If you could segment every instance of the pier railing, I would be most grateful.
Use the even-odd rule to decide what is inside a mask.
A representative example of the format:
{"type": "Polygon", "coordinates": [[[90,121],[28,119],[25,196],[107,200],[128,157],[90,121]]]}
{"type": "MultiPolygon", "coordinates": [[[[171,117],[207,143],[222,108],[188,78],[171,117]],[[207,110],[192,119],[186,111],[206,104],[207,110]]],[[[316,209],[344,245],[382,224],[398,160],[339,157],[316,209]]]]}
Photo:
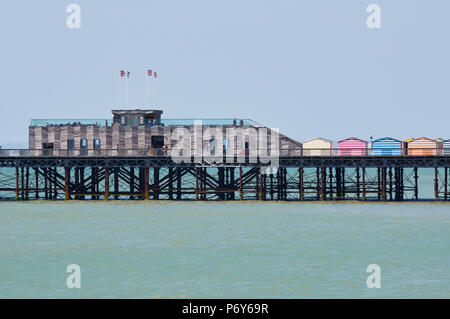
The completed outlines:
{"type": "MultiPolygon", "coordinates": [[[[190,156],[237,156],[290,157],[341,157],[356,156],[360,157],[391,156],[450,156],[450,148],[411,148],[407,149],[403,148],[399,149],[393,148],[347,148],[325,149],[321,148],[313,149],[294,148],[271,151],[266,149],[247,150],[233,150],[225,149],[220,153],[216,150],[205,148],[196,153],[196,150],[190,150],[190,156]]],[[[117,149],[16,149],[0,149],[0,157],[165,157],[188,156],[189,152],[178,149],[159,148],[155,149],[122,149],[117,149]]]]}
{"type": "MultiPolygon", "coordinates": [[[[201,118],[197,119],[185,118],[169,118],[165,119],[161,119],[158,124],[154,124],[154,126],[188,126],[199,125],[198,122],[205,126],[206,125],[216,126],[220,125],[227,126],[261,126],[263,125],[251,119],[229,118],[201,118]]],[[[35,127],[44,127],[83,126],[106,127],[114,125],[113,119],[32,119],[30,122],[30,126],[35,127]]],[[[142,127],[147,125],[141,124],[142,127]]]]}

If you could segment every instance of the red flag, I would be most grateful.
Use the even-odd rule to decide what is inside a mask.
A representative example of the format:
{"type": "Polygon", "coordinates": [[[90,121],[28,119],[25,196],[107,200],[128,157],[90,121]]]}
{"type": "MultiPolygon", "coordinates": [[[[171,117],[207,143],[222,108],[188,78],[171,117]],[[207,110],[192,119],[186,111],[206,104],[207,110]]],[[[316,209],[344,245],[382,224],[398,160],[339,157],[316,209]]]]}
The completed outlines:
{"type": "Polygon", "coordinates": [[[120,73],[121,78],[122,77],[125,76],[125,71],[121,70],[120,73]]]}
{"type": "Polygon", "coordinates": [[[157,78],[157,72],[154,72],[154,78],[157,78]]]}
{"type": "Polygon", "coordinates": [[[148,70],[147,73],[148,71],[148,76],[152,76],[152,70],[148,70]]]}

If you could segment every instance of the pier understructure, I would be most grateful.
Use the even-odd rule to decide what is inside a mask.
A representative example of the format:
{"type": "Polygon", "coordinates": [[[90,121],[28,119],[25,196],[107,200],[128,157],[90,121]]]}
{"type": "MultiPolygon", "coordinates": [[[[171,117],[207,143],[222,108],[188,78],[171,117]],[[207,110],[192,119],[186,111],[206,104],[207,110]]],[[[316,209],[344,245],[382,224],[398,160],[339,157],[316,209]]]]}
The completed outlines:
{"type": "Polygon", "coordinates": [[[421,156],[296,156],[280,157],[278,167],[267,167],[259,160],[251,164],[247,159],[242,163],[233,162],[209,163],[205,160],[197,161],[193,158],[190,163],[175,163],[169,156],[26,156],[18,155],[10,156],[0,156],[0,200],[194,200],[232,200],[293,201],[331,201],[346,200],[369,201],[404,201],[421,199],[419,184],[420,173],[424,167],[433,173],[433,190],[427,190],[435,196],[429,200],[446,201],[450,199],[449,177],[450,157],[441,155],[421,156]]]}

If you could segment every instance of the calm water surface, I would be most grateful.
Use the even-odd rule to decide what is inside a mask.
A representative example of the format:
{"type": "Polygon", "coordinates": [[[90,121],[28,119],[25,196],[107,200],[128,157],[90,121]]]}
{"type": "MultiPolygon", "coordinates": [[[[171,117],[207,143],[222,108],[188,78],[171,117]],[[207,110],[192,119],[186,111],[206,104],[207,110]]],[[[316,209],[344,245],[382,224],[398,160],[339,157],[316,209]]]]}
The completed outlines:
{"type": "Polygon", "coordinates": [[[351,297],[374,298],[417,297],[450,298],[450,204],[420,203],[390,204],[372,203],[314,203],[208,202],[76,202],[0,202],[0,298],[21,298],[110,298],[249,298],[268,297],[272,298],[351,297]],[[68,289],[66,285],[66,267],[70,264],[80,264],[82,274],[81,289],[68,289]],[[366,266],[374,263],[381,266],[381,289],[369,289],[366,285],[366,266]]]}

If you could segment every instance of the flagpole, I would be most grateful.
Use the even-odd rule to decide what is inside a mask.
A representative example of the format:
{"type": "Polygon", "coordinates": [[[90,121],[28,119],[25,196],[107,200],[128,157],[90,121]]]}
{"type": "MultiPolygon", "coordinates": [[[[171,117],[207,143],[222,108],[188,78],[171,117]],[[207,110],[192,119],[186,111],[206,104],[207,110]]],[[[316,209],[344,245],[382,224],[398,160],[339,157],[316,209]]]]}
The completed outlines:
{"type": "Polygon", "coordinates": [[[145,93],[145,105],[148,106],[148,81],[149,83],[148,78],[148,74],[146,77],[145,93]]]}
{"type": "Polygon", "coordinates": [[[156,78],[154,75],[153,84],[153,107],[156,108],[156,87],[157,83],[156,78]]]}
{"type": "Polygon", "coordinates": [[[127,70],[127,72],[125,82],[126,87],[125,90],[125,96],[126,102],[125,100],[126,104],[125,102],[127,109],[128,107],[128,80],[129,74],[127,70]]]}
{"type": "Polygon", "coordinates": [[[123,105],[122,104],[122,77],[120,74],[119,81],[119,106],[123,105]]]}

